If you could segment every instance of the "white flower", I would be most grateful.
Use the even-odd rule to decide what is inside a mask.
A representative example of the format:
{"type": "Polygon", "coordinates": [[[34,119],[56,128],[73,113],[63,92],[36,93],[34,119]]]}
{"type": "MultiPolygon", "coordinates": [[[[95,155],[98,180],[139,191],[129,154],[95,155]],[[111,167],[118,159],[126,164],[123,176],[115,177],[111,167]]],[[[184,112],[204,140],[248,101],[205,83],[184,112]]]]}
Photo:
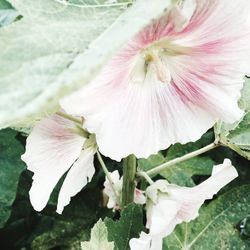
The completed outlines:
{"type": "MultiPolygon", "coordinates": [[[[110,174],[111,180],[112,178],[113,185],[118,195],[118,201],[116,195],[113,190],[110,183],[106,177],[104,184],[104,188],[103,192],[109,197],[107,206],[108,208],[119,209],[120,207],[119,205],[121,201],[122,189],[122,177],[120,177],[119,172],[116,170],[111,173],[110,174]]],[[[136,188],[135,189],[134,198],[134,202],[137,204],[143,204],[146,202],[146,198],[143,193],[144,192],[136,188]]]]}
{"type": "Polygon", "coordinates": [[[64,98],[61,103],[63,108],[70,114],[86,117],[86,127],[91,133],[95,133],[98,146],[102,154],[118,161],[132,153],[138,158],[146,158],[150,155],[168,147],[176,142],[185,143],[198,139],[219,120],[229,123],[234,122],[240,118],[243,112],[238,106],[238,102],[245,75],[250,73],[250,15],[250,0],[245,0],[186,0],[170,9],[167,14],[144,29],[118,52],[91,83],[69,96],[64,98]]]}
{"type": "MultiPolygon", "coordinates": [[[[141,248],[144,250],[162,250],[162,239],[170,234],[174,229],[176,225],[185,222],[189,222],[197,217],[199,209],[206,199],[212,199],[213,195],[215,194],[223,187],[238,176],[236,169],[231,164],[230,160],[225,159],[223,164],[217,165],[213,167],[212,176],[210,177],[202,183],[194,187],[181,187],[176,185],[170,184],[165,180],[159,180],[147,188],[146,193],[148,198],[147,207],[147,222],[146,226],[149,230],[149,235],[144,235],[137,241],[138,245],[141,240],[146,245],[150,238],[150,248],[141,248]]],[[[138,248],[131,248],[131,250],[135,250],[138,248]]]]}
{"type": "Polygon", "coordinates": [[[36,125],[27,139],[26,146],[26,151],[24,155],[22,155],[22,160],[26,162],[28,169],[34,173],[32,186],[29,193],[31,202],[35,210],[40,211],[45,207],[54,188],[63,175],[67,172],[67,174],[60,191],[58,199],[57,210],[58,213],[62,213],[65,206],[69,204],[71,197],[77,194],[92,178],[95,172],[93,161],[94,155],[96,151],[96,145],[94,137],[91,136],[87,139],[82,136],[82,129],[78,127],[78,125],[73,122],[56,115],[54,115],[41,121],[36,125]]]}

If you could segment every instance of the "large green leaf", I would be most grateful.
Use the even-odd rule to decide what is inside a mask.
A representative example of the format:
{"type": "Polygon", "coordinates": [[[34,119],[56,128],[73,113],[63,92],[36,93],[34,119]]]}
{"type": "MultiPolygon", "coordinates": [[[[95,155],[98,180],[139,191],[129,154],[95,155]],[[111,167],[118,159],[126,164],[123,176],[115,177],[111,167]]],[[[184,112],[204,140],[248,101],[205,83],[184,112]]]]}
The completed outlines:
{"type": "Polygon", "coordinates": [[[193,250],[200,250],[209,249],[218,250],[225,249],[236,250],[240,249],[245,250],[249,249],[249,244],[240,237],[240,233],[237,229],[237,225],[247,216],[250,210],[250,185],[245,185],[231,190],[218,198],[218,199],[200,209],[200,216],[195,220],[189,223],[184,223],[176,227],[174,232],[164,240],[164,250],[176,250],[180,249],[193,250]]]}
{"type": "Polygon", "coordinates": [[[12,203],[14,202],[16,196],[16,192],[20,174],[25,168],[25,164],[21,161],[20,157],[24,150],[22,144],[18,141],[16,139],[17,132],[9,129],[0,131],[0,229],[4,226],[10,215],[12,203]]]}
{"type": "Polygon", "coordinates": [[[107,228],[104,222],[100,219],[95,225],[91,231],[91,238],[89,242],[82,242],[81,245],[82,250],[95,250],[99,249],[106,250],[113,250],[114,248],[114,243],[107,240],[108,234],[107,228]]]}
{"type": "Polygon", "coordinates": [[[246,79],[244,87],[242,91],[242,97],[239,103],[240,107],[245,110],[245,112],[241,119],[237,122],[233,124],[218,123],[215,128],[215,132],[217,136],[219,141],[224,145],[232,149],[237,152],[237,153],[250,160],[250,79],[246,79]]]}
{"type": "Polygon", "coordinates": [[[91,1],[83,0],[77,5],[66,1],[38,0],[8,0],[24,18],[0,31],[0,47],[5,49],[0,50],[0,86],[1,90],[0,119],[0,127],[16,124],[23,125],[40,116],[58,109],[58,99],[81,86],[93,78],[102,65],[133,36],[153,19],[161,15],[170,4],[170,0],[159,0],[151,1],[139,0],[127,9],[128,2],[118,1],[112,4],[104,4],[104,0],[91,1]]]}
{"type": "Polygon", "coordinates": [[[104,220],[105,223],[108,229],[108,240],[110,241],[114,241],[115,247],[116,250],[129,250],[129,240],[134,237],[138,238],[140,232],[144,230],[143,221],[142,207],[138,205],[133,204],[129,204],[122,212],[119,221],[114,221],[110,219],[109,218],[104,220]]]}
{"type": "MultiPolygon", "coordinates": [[[[172,166],[161,172],[160,175],[164,177],[171,182],[183,186],[193,186],[194,183],[191,177],[195,175],[210,175],[214,162],[212,159],[206,156],[198,156],[193,158],[192,158],[183,162],[172,166]]],[[[147,159],[140,159],[138,162],[139,168],[145,171],[152,169],[152,168],[162,164],[178,157],[180,157],[186,154],[196,150],[212,142],[213,140],[211,133],[208,133],[195,143],[189,143],[182,145],[178,143],[170,147],[167,152],[166,157],[161,153],[151,156],[147,159]]]]}
{"type": "Polygon", "coordinates": [[[0,0],[0,9],[11,9],[12,8],[10,4],[6,1],[4,0],[0,0]]]}

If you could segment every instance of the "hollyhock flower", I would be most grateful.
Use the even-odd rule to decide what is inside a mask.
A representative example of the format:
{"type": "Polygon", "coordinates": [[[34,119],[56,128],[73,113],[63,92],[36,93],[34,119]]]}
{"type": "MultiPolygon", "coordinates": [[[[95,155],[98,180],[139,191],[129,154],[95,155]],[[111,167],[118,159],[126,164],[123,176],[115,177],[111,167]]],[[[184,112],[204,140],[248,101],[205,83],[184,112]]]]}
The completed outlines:
{"type": "MultiPolygon", "coordinates": [[[[118,197],[117,198],[112,188],[110,183],[106,177],[104,184],[104,188],[103,192],[109,197],[107,205],[108,208],[119,209],[120,207],[119,205],[121,201],[122,187],[122,177],[120,177],[119,172],[116,170],[111,173],[110,174],[113,184],[114,187],[117,192],[118,197]]],[[[134,198],[134,202],[137,204],[143,204],[146,202],[146,198],[143,193],[144,192],[136,188],[135,189],[134,198]]]]}
{"type": "Polygon", "coordinates": [[[181,187],[176,185],[170,184],[165,180],[159,180],[147,188],[146,193],[148,198],[147,207],[147,222],[146,226],[149,230],[149,236],[151,237],[152,245],[162,243],[162,238],[168,236],[174,229],[177,224],[184,222],[189,222],[197,217],[199,209],[206,199],[212,199],[213,195],[215,194],[223,187],[238,176],[236,169],[232,165],[230,160],[225,159],[223,164],[214,166],[211,177],[202,183],[194,187],[181,187]]]}
{"type": "Polygon", "coordinates": [[[86,127],[91,133],[95,133],[98,145],[101,153],[118,161],[131,154],[135,154],[137,158],[146,157],[177,142],[184,143],[196,140],[220,119],[227,123],[231,123],[239,119],[242,114],[237,102],[240,96],[244,76],[250,72],[250,0],[231,1],[225,0],[186,0],[172,6],[164,16],[147,27],[123,47],[109,62],[91,83],[61,101],[62,107],[70,114],[86,117],[86,127]]]}
{"type": "Polygon", "coordinates": [[[71,197],[77,194],[92,178],[95,172],[93,162],[96,151],[96,144],[93,135],[87,136],[79,125],[82,125],[66,119],[58,115],[54,115],[41,121],[36,125],[27,139],[26,146],[26,152],[22,156],[22,160],[26,162],[28,169],[34,173],[32,186],[29,193],[31,202],[35,210],[40,211],[45,207],[54,188],[63,175],[67,172],[67,173],[59,193],[57,208],[57,213],[62,213],[65,206],[69,204],[71,197]]]}

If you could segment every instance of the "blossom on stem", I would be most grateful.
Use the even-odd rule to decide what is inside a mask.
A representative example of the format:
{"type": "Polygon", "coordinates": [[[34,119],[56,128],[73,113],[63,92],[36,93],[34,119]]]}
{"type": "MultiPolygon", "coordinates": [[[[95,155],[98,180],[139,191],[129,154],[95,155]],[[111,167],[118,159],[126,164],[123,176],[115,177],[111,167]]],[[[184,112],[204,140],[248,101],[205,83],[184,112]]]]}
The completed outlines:
{"type": "MultiPolygon", "coordinates": [[[[176,225],[185,222],[189,222],[197,217],[200,206],[201,207],[205,200],[210,199],[223,187],[238,176],[236,169],[232,165],[230,159],[225,159],[223,164],[217,165],[213,167],[212,176],[200,184],[194,187],[181,187],[176,185],[170,184],[165,180],[158,180],[147,188],[146,193],[148,198],[147,205],[147,222],[146,227],[149,229],[149,233],[146,238],[145,235],[140,237],[140,239],[135,239],[138,244],[143,240],[146,245],[150,240],[150,247],[142,249],[147,250],[161,250],[162,239],[170,234],[174,229],[176,225]]],[[[131,250],[135,250],[138,248],[131,248],[131,250]]]]}
{"type": "MultiPolygon", "coordinates": [[[[117,194],[115,194],[108,179],[106,178],[104,184],[104,188],[103,192],[108,196],[108,200],[107,207],[110,208],[116,209],[120,209],[121,198],[122,192],[122,185],[123,177],[120,177],[119,172],[116,170],[111,173],[110,174],[113,184],[113,186],[117,192],[117,194]]],[[[143,193],[144,192],[136,188],[135,189],[134,198],[134,202],[137,204],[145,204],[146,200],[146,198],[143,193]]]]}
{"type": "Polygon", "coordinates": [[[118,161],[133,153],[137,158],[146,157],[177,142],[184,143],[197,140],[219,120],[230,123],[234,122],[241,117],[242,111],[238,106],[238,102],[245,75],[250,73],[250,0],[231,1],[225,0],[187,0],[178,2],[165,15],[144,29],[123,47],[107,64],[96,78],[90,83],[61,101],[62,107],[70,114],[86,117],[86,127],[91,133],[95,133],[97,142],[101,153],[118,161]]]}
{"type": "Polygon", "coordinates": [[[96,146],[95,139],[91,134],[88,139],[83,136],[83,132],[81,127],[72,121],[66,119],[58,115],[54,115],[39,122],[38,122],[27,139],[26,144],[26,152],[22,155],[22,159],[27,165],[29,170],[34,173],[32,186],[29,193],[31,202],[35,210],[40,211],[45,207],[54,188],[63,175],[67,172],[67,173],[59,193],[57,208],[57,213],[62,213],[65,206],[69,204],[71,197],[77,194],[92,178],[95,172],[95,169],[93,163],[96,146]]]}

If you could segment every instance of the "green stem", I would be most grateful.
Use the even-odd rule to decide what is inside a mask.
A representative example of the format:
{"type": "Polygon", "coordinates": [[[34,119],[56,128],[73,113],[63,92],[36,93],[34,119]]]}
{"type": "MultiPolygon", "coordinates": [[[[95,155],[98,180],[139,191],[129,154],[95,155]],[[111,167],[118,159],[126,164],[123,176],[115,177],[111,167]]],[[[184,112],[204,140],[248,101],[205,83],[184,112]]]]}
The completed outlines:
{"type": "Polygon", "coordinates": [[[122,202],[121,207],[123,208],[134,201],[134,193],[136,185],[135,183],[136,165],[136,157],[133,155],[131,155],[124,159],[123,160],[123,177],[122,196],[122,202]]]}
{"type": "Polygon", "coordinates": [[[62,117],[75,123],[76,123],[75,126],[76,124],[76,129],[72,129],[72,131],[76,132],[78,134],[83,137],[87,139],[88,137],[89,139],[90,133],[83,128],[83,121],[80,119],[72,116],[60,111],[59,110],[56,114],[62,117]]]}
{"type": "Polygon", "coordinates": [[[214,142],[202,148],[187,154],[183,156],[179,157],[167,162],[160,165],[146,172],[147,175],[152,176],[159,173],[169,167],[182,162],[189,159],[204,153],[215,148],[219,146],[218,142],[214,142]]]}
{"type": "Polygon", "coordinates": [[[112,7],[121,6],[125,6],[129,4],[132,4],[132,1],[122,2],[122,3],[100,4],[93,4],[89,5],[85,4],[86,5],[81,4],[77,4],[71,3],[65,0],[66,1],[56,0],[54,1],[57,2],[63,5],[68,6],[72,6],[80,8],[95,8],[112,7]]]}
{"type": "Polygon", "coordinates": [[[78,124],[82,125],[82,123],[81,119],[80,119],[73,117],[72,116],[67,114],[60,111],[59,110],[56,114],[66,119],[74,122],[78,124]]]}
{"type": "Polygon", "coordinates": [[[154,182],[146,172],[140,171],[139,173],[138,171],[136,175],[139,177],[143,177],[151,186],[154,182]]]}
{"type": "Polygon", "coordinates": [[[116,197],[116,200],[118,204],[120,203],[119,198],[119,196],[116,189],[115,189],[113,180],[112,179],[106,166],[103,160],[101,155],[97,149],[97,157],[104,172],[107,178],[110,183],[112,189],[116,197]]]}

